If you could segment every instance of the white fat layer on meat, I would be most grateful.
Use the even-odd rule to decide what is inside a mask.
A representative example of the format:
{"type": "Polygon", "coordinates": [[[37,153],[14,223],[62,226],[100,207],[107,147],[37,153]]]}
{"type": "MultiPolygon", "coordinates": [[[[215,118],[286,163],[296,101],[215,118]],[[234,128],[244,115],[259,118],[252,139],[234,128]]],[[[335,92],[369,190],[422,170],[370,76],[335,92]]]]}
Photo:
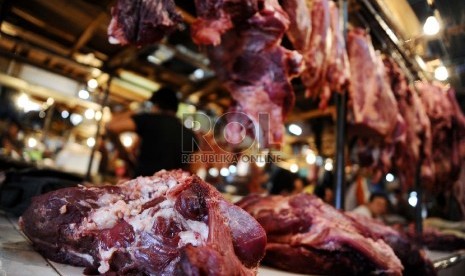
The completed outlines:
{"type": "MultiPolygon", "coordinates": [[[[148,208],[141,212],[142,205],[152,200],[169,194],[170,190],[176,187],[178,181],[174,178],[161,178],[156,176],[148,178],[138,178],[122,185],[120,194],[108,194],[102,195],[95,203],[100,207],[90,211],[88,217],[85,217],[75,233],[76,237],[85,232],[100,229],[108,229],[114,227],[119,220],[123,219],[132,226],[135,232],[151,232],[160,217],[167,221],[171,220],[177,224],[182,225],[183,229],[179,234],[180,239],[178,245],[180,247],[190,244],[197,246],[205,244],[208,238],[209,232],[207,223],[186,219],[174,209],[175,202],[173,199],[167,198],[154,207],[148,208]],[[123,199],[129,200],[127,203],[123,199]]],[[[99,256],[100,262],[98,270],[101,274],[109,271],[109,261],[114,252],[119,249],[115,247],[108,249],[99,247],[99,256]]],[[[136,235],[136,240],[134,246],[138,243],[140,235],[136,235]]],[[[132,245],[124,249],[131,253],[132,245]]],[[[83,205],[89,204],[89,202],[84,201],[79,203],[83,205]]],[[[182,176],[188,177],[188,174],[182,176]]]]}
{"type": "Polygon", "coordinates": [[[59,209],[60,213],[61,214],[65,214],[67,212],[67,208],[66,204],[64,205],[59,209]]]}
{"type": "Polygon", "coordinates": [[[116,202],[119,200],[123,199],[123,197],[122,195],[107,193],[105,194],[104,194],[98,198],[97,203],[100,206],[107,206],[116,202]]]}
{"type": "Polygon", "coordinates": [[[80,258],[84,259],[91,264],[93,264],[94,260],[94,259],[91,255],[74,251],[68,248],[66,250],[67,254],[68,253],[76,256],[80,258]]]}
{"type": "Polygon", "coordinates": [[[104,250],[100,248],[99,250],[100,260],[101,258],[100,264],[98,268],[98,271],[103,274],[104,273],[108,271],[110,267],[109,262],[110,259],[114,252],[118,250],[117,249],[113,247],[108,250],[104,250]]]}
{"type": "Polygon", "coordinates": [[[119,200],[113,204],[109,206],[102,207],[96,210],[89,216],[90,220],[94,222],[98,230],[99,229],[105,229],[112,228],[116,223],[120,219],[127,216],[130,212],[130,208],[128,208],[128,204],[122,200],[119,200]]]}

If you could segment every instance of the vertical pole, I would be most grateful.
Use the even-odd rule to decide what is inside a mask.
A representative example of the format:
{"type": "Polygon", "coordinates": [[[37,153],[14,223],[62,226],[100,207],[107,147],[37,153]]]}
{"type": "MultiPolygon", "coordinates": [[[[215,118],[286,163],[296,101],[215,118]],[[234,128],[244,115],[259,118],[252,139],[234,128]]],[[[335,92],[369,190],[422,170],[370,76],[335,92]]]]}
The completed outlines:
{"type": "MultiPolygon", "coordinates": [[[[345,181],[345,147],[346,125],[346,110],[347,94],[344,90],[339,92],[343,93],[336,93],[336,107],[337,111],[336,134],[336,147],[335,170],[335,181],[334,185],[335,197],[335,207],[340,210],[344,209],[345,181]]],[[[341,30],[343,31],[345,41],[347,37],[347,22],[348,18],[347,7],[347,0],[339,0],[338,2],[339,6],[341,30]]]]}
{"type": "Polygon", "coordinates": [[[416,169],[415,188],[415,190],[417,194],[417,203],[415,207],[415,230],[416,234],[422,234],[423,230],[423,219],[422,215],[423,201],[423,191],[421,185],[421,167],[422,161],[424,158],[423,153],[424,152],[420,151],[420,154],[416,169]]]}
{"type": "Polygon", "coordinates": [[[107,82],[107,86],[104,92],[104,96],[102,100],[101,101],[101,107],[100,112],[102,112],[102,116],[101,117],[97,122],[97,129],[95,135],[95,143],[93,147],[92,148],[90,157],[88,165],[87,172],[85,178],[86,181],[91,181],[91,174],[92,166],[95,154],[99,145],[100,134],[102,125],[104,107],[108,104],[107,103],[109,95],[110,86],[112,79],[112,75],[107,82]]]}

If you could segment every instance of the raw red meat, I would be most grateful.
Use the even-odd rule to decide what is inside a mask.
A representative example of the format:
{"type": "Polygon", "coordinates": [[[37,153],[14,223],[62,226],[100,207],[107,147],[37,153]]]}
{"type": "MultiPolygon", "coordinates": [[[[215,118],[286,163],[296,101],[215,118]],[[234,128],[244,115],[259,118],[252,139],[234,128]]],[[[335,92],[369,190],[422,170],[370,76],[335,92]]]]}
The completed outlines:
{"type": "MultiPolygon", "coordinates": [[[[197,13],[200,17],[194,27],[192,34],[194,41],[201,45],[213,45],[206,48],[212,66],[219,78],[230,92],[237,105],[231,109],[236,112],[244,112],[255,124],[250,126],[244,122],[244,126],[249,128],[247,132],[257,133],[261,146],[266,147],[281,144],[283,137],[283,120],[294,105],[294,95],[290,79],[300,72],[301,57],[297,52],[288,50],[280,46],[282,37],[289,25],[288,17],[276,0],[256,1],[231,1],[196,1],[197,13]],[[269,121],[259,119],[259,113],[269,117],[269,121]],[[233,26],[223,25],[222,21],[232,22],[233,26]],[[260,132],[256,132],[258,126],[260,127],[260,132]]],[[[229,118],[238,118],[234,115],[229,118]]]]}
{"type": "Polygon", "coordinates": [[[109,273],[113,272],[122,275],[253,275],[264,253],[266,241],[265,232],[255,220],[243,210],[225,201],[219,192],[199,178],[180,171],[161,171],[150,177],[138,178],[116,186],[67,188],[55,191],[36,197],[20,220],[20,228],[31,240],[35,248],[46,257],[54,261],[87,267],[87,273],[109,273]]]}
{"type": "Polygon", "coordinates": [[[141,45],[153,43],[160,41],[166,35],[177,29],[182,20],[181,16],[177,13],[174,0],[118,0],[115,7],[111,10],[112,18],[108,28],[109,42],[115,44],[132,44],[141,45]]]}
{"type": "Polygon", "coordinates": [[[331,36],[330,19],[329,0],[317,0],[312,1],[311,16],[312,24],[310,42],[306,49],[302,50],[305,63],[305,69],[302,73],[301,77],[303,83],[306,88],[306,95],[314,97],[318,96],[321,90],[325,86],[327,69],[331,46],[331,36]]]}
{"type": "Polygon", "coordinates": [[[432,156],[434,167],[434,180],[436,185],[430,185],[427,188],[436,193],[447,191],[451,191],[454,183],[459,177],[461,166],[465,158],[465,120],[455,98],[455,93],[451,88],[436,82],[431,83],[427,82],[417,82],[416,87],[419,92],[422,103],[429,118],[431,123],[432,143],[432,156]]]}
{"type": "Polygon", "coordinates": [[[422,183],[432,183],[434,177],[433,173],[434,169],[431,157],[431,128],[429,119],[422,104],[417,92],[410,88],[408,84],[405,76],[398,65],[391,58],[384,58],[384,62],[392,90],[396,98],[400,113],[405,121],[406,127],[406,136],[405,143],[400,143],[396,144],[394,156],[394,165],[398,168],[397,173],[400,179],[402,186],[405,190],[414,186],[417,168],[417,164],[421,161],[422,173],[422,183]]]}
{"type": "Polygon", "coordinates": [[[351,118],[351,123],[357,125],[362,125],[365,131],[371,131],[375,134],[384,138],[388,137],[394,132],[398,122],[398,107],[385,73],[384,65],[379,55],[375,52],[369,36],[363,29],[354,29],[349,32],[348,37],[348,53],[350,64],[351,78],[349,88],[349,94],[350,98],[349,107],[349,111],[351,118]]]}
{"type": "Polygon", "coordinates": [[[376,271],[388,275],[401,275],[403,267],[391,248],[383,239],[364,233],[354,220],[312,195],[300,194],[292,196],[270,196],[266,197],[254,196],[247,197],[236,204],[252,215],[263,227],[267,233],[268,238],[267,251],[263,262],[269,265],[293,272],[328,275],[366,275],[376,271]]]}
{"type": "Polygon", "coordinates": [[[389,245],[394,251],[396,255],[401,261],[404,268],[403,275],[435,275],[437,274],[431,261],[426,257],[426,253],[420,247],[410,241],[408,237],[402,233],[400,233],[393,228],[385,225],[379,221],[349,212],[344,213],[352,220],[353,224],[363,236],[371,238],[375,240],[381,239],[389,245]]]}
{"type": "Polygon", "coordinates": [[[427,227],[423,229],[423,231],[419,236],[415,231],[413,225],[410,226],[407,232],[407,236],[414,242],[422,246],[426,246],[428,249],[433,250],[450,252],[465,249],[465,239],[453,234],[447,233],[443,233],[436,229],[427,227]]]}
{"type": "Polygon", "coordinates": [[[350,75],[350,67],[349,63],[346,49],[346,45],[343,33],[340,27],[339,21],[340,17],[339,14],[339,10],[333,1],[330,1],[330,19],[331,37],[332,41],[331,46],[328,63],[328,66],[326,74],[327,84],[332,91],[343,93],[347,87],[349,81],[350,75]]]}
{"type": "Polygon", "coordinates": [[[287,35],[289,39],[292,43],[295,50],[297,50],[302,53],[309,48],[312,30],[311,9],[308,4],[310,2],[306,0],[288,0],[283,2],[283,8],[288,15],[290,20],[289,28],[287,31],[287,35]]]}

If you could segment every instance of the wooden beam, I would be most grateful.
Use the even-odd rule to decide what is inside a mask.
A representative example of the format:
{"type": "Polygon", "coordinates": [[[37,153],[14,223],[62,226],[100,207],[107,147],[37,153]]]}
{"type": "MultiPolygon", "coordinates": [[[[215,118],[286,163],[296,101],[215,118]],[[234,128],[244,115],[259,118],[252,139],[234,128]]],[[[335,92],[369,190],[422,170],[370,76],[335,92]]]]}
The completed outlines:
{"type": "Polygon", "coordinates": [[[26,21],[30,22],[30,23],[43,29],[48,32],[61,38],[68,42],[72,42],[76,39],[75,38],[71,33],[63,31],[51,25],[48,25],[47,23],[31,14],[17,7],[13,7],[12,12],[26,21]]]}
{"type": "Polygon", "coordinates": [[[192,24],[196,19],[195,17],[183,9],[179,7],[176,7],[176,9],[179,13],[185,22],[189,24],[192,24]]]}
{"type": "Polygon", "coordinates": [[[107,14],[104,12],[102,12],[91,22],[77,40],[73,47],[67,56],[71,57],[78,51],[91,39],[95,32],[98,28],[103,22],[103,21],[107,19],[107,14]]]}

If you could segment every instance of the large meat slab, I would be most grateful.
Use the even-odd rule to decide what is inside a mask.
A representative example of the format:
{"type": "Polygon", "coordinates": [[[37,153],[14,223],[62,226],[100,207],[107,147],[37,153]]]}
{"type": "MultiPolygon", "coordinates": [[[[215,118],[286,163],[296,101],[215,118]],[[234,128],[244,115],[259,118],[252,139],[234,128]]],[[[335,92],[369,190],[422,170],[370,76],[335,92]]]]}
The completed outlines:
{"type": "Polygon", "coordinates": [[[292,272],[325,275],[368,275],[376,272],[380,275],[407,275],[414,270],[419,275],[435,275],[434,268],[423,252],[410,243],[408,239],[393,229],[370,219],[357,217],[337,210],[313,195],[301,194],[290,196],[270,196],[264,197],[253,195],[245,198],[236,204],[252,215],[263,227],[267,233],[268,241],[264,263],[268,265],[292,272]]]}
{"type": "Polygon", "coordinates": [[[251,216],[241,209],[226,202],[214,188],[197,177],[181,171],[161,171],[150,177],[138,178],[116,186],[67,188],[55,191],[36,197],[20,220],[20,227],[33,243],[34,247],[45,257],[57,262],[87,267],[86,273],[115,273],[122,275],[253,275],[265,251],[266,237],[264,230],[251,216]]]}

